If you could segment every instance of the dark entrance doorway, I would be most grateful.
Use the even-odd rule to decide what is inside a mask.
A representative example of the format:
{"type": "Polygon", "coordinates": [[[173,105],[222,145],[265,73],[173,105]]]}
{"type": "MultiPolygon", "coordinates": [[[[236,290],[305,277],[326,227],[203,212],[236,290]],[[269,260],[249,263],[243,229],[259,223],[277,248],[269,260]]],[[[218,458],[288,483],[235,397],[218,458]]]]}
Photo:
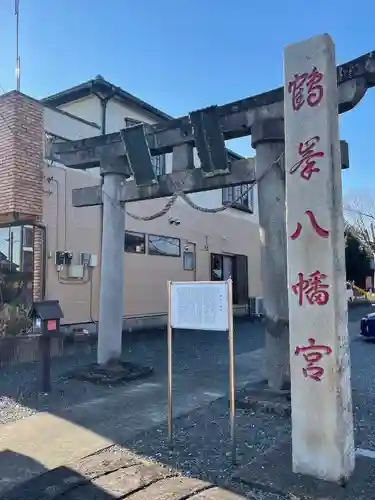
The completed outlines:
{"type": "Polygon", "coordinates": [[[220,281],[232,278],[233,282],[233,302],[237,305],[246,305],[248,302],[248,259],[246,255],[237,255],[217,254],[211,253],[211,281],[220,281]]]}

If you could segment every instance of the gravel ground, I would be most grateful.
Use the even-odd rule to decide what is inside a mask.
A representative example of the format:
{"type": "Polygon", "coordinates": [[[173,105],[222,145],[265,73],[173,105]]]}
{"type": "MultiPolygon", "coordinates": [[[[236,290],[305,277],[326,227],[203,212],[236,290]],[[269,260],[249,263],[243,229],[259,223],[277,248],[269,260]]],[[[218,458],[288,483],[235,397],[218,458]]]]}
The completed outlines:
{"type": "MultiPolygon", "coordinates": [[[[222,398],[209,405],[174,419],[174,447],[171,453],[168,446],[166,424],[142,433],[122,445],[144,456],[178,469],[184,474],[209,480],[229,488],[238,488],[238,484],[231,483],[231,476],[238,467],[231,464],[228,410],[227,398],[222,398]]],[[[85,364],[95,359],[95,353],[86,349],[71,357],[54,361],[53,376],[59,389],[47,405],[35,392],[36,365],[18,370],[14,368],[3,371],[0,380],[0,422],[22,418],[37,410],[49,410],[107,394],[113,394],[114,388],[99,387],[77,381],[64,382],[60,374],[76,365],[85,364]]],[[[358,321],[367,311],[356,311],[351,313],[350,329],[352,340],[351,349],[352,367],[353,403],[355,415],[356,447],[375,449],[375,343],[367,342],[356,338],[358,331],[358,321]]],[[[278,441],[290,439],[290,421],[286,417],[270,414],[255,413],[249,410],[238,410],[236,420],[239,465],[248,463],[264,450],[272,448],[278,441]]],[[[192,336],[176,335],[175,350],[176,369],[182,374],[198,368],[206,376],[214,376],[216,363],[225,357],[227,346],[225,336],[213,338],[196,334],[192,342],[192,336]]],[[[140,336],[139,341],[124,347],[128,359],[132,361],[142,359],[144,364],[154,364],[155,372],[165,374],[165,339],[159,335],[146,341],[140,336]]],[[[252,336],[248,335],[249,325],[239,325],[235,353],[245,352],[262,346],[261,327],[251,325],[251,329],[261,333],[252,336]]],[[[285,500],[278,496],[257,492],[256,498],[267,500],[285,500]]],[[[253,491],[242,489],[243,494],[254,499],[253,491]]]]}
{"type": "MultiPolygon", "coordinates": [[[[96,361],[96,348],[78,344],[71,355],[53,359],[51,372],[53,392],[47,397],[40,394],[38,388],[38,363],[32,363],[0,368],[0,424],[18,420],[39,411],[47,411],[58,414],[63,409],[83,402],[114,395],[122,390],[122,386],[115,387],[101,386],[90,383],[65,378],[64,374],[76,367],[83,366],[96,361]]],[[[174,336],[174,374],[183,373],[200,372],[203,379],[214,376],[218,363],[224,371],[228,353],[227,334],[223,332],[191,332],[176,332],[174,336]]],[[[154,366],[154,373],[151,382],[165,377],[167,372],[167,350],[166,333],[161,331],[128,334],[124,335],[123,360],[154,366]]],[[[251,351],[263,346],[262,327],[258,322],[251,323],[240,321],[235,326],[236,336],[235,346],[237,354],[251,351]]]]}
{"type": "MultiPolygon", "coordinates": [[[[201,408],[174,420],[174,439],[173,452],[168,448],[167,425],[160,426],[137,436],[133,439],[123,444],[123,446],[145,457],[165,464],[180,471],[182,474],[199,478],[213,482],[225,487],[238,490],[239,484],[231,482],[231,476],[239,466],[231,464],[228,401],[225,397],[214,402],[207,407],[201,408]]],[[[237,443],[237,461],[239,465],[247,463],[265,450],[275,445],[281,439],[287,439],[290,433],[290,423],[287,419],[271,414],[257,414],[248,410],[237,411],[236,425],[237,443]]],[[[251,490],[242,486],[239,491],[250,495],[251,490]]],[[[276,499],[281,498],[277,496],[265,495],[258,498],[276,499]]]]}
{"type": "MultiPolygon", "coordinates": [[[[289,418],[267,413],[254,412],[249,410],[237,410],[236,426],[237,444],[237,465],[231,464],[228,405],[227,397],[214,402],[207,407],[201,408],[174,420],[174,441],[173,450],[169,450],[166,425],[160,426],[138,435],[122,445],[139,454],[177,469],[183,474],[207,480],[240,492],[251,499],[255,493],[257,498],[267,500],[279,500],[287,498],[255,491],[245,486],[231,481],[231,477],[239,466],[247,464],[258,455],[276,446],[278,442],[290,439],[291,425],[289,418]]],[[[357,447],[375,449],[375,392],[365,394],[356,389],[360,384],[357,377],[353,377],[353,399],[355,415],[355,438],[357,447]]],[[[374,365],[375,351],[366,357],[369,366],[374,365]]],[[[358,343],[352,351],[366,350],[366,346],[358,343]]]]}
{"type": "Polygon", "coordinates": [[[375,344],[360,340],[352,342],[352,376],[353,398],[353,406],[355,418],[356,432],[356,443],[358,447],[370,449],[375,451],[375,344]]]}
{"type": "Polygon", "coordinates": [[[63,374],[70,369],[94,361],[96,355],[89,349],[80,347],[75,354],[53,359],[52,364],[51,374],[54,391],[48,398],[38,392],[38,363],[30,363],[1,368],[0,383],[0,424],[6,423],[24,418],[40,411],[53,411],[61,407],[70,405],[81,400],[102,396],[101,388],[72,381],[64,380],[63,374]]]}
{"type": "Polygon", "coordinates": [[[22,404],[7,396],[0,396],[0,424],[9,422],[27,417],[35,413],[35,410],[29,408],[22,405],[22,404]]]}
{"type": "MultiPolygon", "coordinates": [[[[238,484],[232,483],[231,477],[238,466],[248,463],[260,453],[275,446],[278,442],[290,439],[291,425],[289,418],[274,414],[255,412],[248,410],[237,410],[236,429],[238,447],[237,456],[238,465],[232,465],[230,454],[229,418],[227,397],[214,402],[207,407],[201,408],[174,420],[174,442],[173,451],[169,450],[166,425],[160,426],[138,435],[123,445],[135,452],[178,469],[184,474],[208,480],[230,488],[238,488],[238,484]]],[[[358,323],[350,322],[349,329],[353,340],[351,346],[352,364],[353,405],[355,417],[355,438],[357,447],[375,450],[375,344],[356,339],[358,332],[358,323]]],[[[259,499],[281,499],[282,497],[256,492],[259,499]]],[[[241,491],[250,497],[255,492],[246,488],[241,491]]],[[[360,318],[363,314],[356,312],[354,319],[360,318]]]]}

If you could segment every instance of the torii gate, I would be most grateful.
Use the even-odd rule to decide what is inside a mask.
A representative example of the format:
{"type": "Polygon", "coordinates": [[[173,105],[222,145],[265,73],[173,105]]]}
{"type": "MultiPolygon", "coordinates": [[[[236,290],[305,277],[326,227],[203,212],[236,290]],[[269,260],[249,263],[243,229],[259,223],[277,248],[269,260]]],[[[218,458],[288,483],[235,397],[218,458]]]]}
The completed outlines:
{"type": "MultiPolygon", "coordinates": [[[[289,320],[290,326],[292,371],[293,443],[294,469],[327,479],[340,480],[349,476],[354,468],[353,434],[351,412],[350,383],[342,384],[346,369],[333,381],[333,390],[340,392],[340,404],[330,399],[328,387],[321,382],[324,370],[318,363],[324,354],[330,354],[336,364],[348,358],[346,327],[336,325],[345,318],[346,304],[339,298],[332,298],[323,322],[309,310],[307,317],[322,329],[330,327],[329,338],[335,346],[314,344],[323,338],[316,333],[308,335],[301,313],[302,309],[292,305],[289,313],[288,300],[303,296],[310,285],[327,278],[333,281],[313,290],[315,294],[309,301],[323,307],[327,301],[327,287],[331,286],[341,298],[340,286],[345,289],[342,273],[341,222],[342,218],[341,187],[336,171],[340,167],[337,112],[342,113],[353,109],[375,83],[375,51],[335,68],[333,44],[328,36],[314,38],[285,49],[285,92],[283,87],[222,106],[214,106],[195,111],[184,117],[153,125],[137,125],[112,134],[52,145],[52,156],[71,168],[84,169],[100,166],[104,185],[73,190],[73,205],[79,207],[103,204],[103,221],[98,351],[98,363],[104,363],[120,356],[123,313],[123,264],[124,204],[133,201],[172,196],[177,192],[191,193],[247,183],[253,183],[267,175],[267,179],[259,183],[259,218],[264,244],[262,248],[262,274],[266,327],[266,357],[269,386],[274,389],[286,388],[289,380],[289,320]],[[321,240],[329,241],[329,233],[336,239],[324,250],[329,276],[320,268],[306,280],[301,269],[296,279],[293,260],[301,265],[313,259],[306,242],[298,247],[298,256],[286,235],[285,202],[285,177],[287,186],[288,230],[296,223],[293,233],[309,238],[309,229],[302,220],[296,220],[289,207],[304,206],[312,199],[305,187],[302,191],[304,199],[293,183],[297,176],[290,176],[304,163],[303,171],[308,163],[309,175],[320,170],[315,157],[320,157],[326,169],[322,191],[329,185],[330,193],[324,199],[325,205],[322,210],[314,206],[330,229],[319,226],[325,236],[321,240]],[[322,419],[332,410],[331,428],[335,441],[328,437],[316,447],[314,453],[306,453],[303,431],[306,425],[295,409],[306,400],[301,382],[293,383],[300,367],[308,383],[314,382],[323,388],[328,410],[320,407],[322,419]],[[224,141],[250,135],[257,157],[229,162],[224,141]],[[328,98],[316,103],[317,117],[304,113],[302,122],[294,113],[304,99],[299,90],[310,83],[314,88],[307,87],[309,92],[322,92],[328,98]],[[173,172],[157,177],[154,172],[151,156],[173,152],[173,172]],[[192,148],[196,146],[202,168],[194,168],[192,148]],[[286,170],[281,159],[284,152],[284,130],[286,130],[286,170]],[[321,141],[324,151],[316,150],[318,131],[321,141]],[[313,136],[304,139],[300,132],[311,130],[313,136]],[[299,341],[305,345],[296,345],[297,333],[307,337],[299,341]],[[297,364],[301,357],[308,363],[302,368],[297,364]],[[336,441],[338,427],[345,439],[336,441]],[[289,259],[289,288],[287,276],[287,246],[289,259]],[[295,110],[290,113],[290,100],[293,96],[295,110]],[[299,76],[299,80],[292,85],[292,76],[299,76]],[[301,139],[299,157],[296,149],[301,139]],[[340,348],[335,348],[339,337],[340,348]],[[348,424],[342,423],[342,414],[348,424]]],[[[348,168],[346,143],[341,142],[341,164],[348,168]]],[[[318,223],[312,209],[304,211],[314,229],[318,223]]],[[[319,418],[309,432],[320,430],[319,418]]]]}

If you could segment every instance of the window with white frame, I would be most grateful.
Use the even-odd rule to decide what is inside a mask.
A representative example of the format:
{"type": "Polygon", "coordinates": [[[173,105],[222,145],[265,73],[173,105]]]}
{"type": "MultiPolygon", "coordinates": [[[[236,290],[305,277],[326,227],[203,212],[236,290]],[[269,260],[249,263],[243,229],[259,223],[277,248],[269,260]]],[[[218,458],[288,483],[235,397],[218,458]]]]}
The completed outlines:
{"type": "Polygon", "coordinates": [[[155,235],[150,234],[148,237],[148,253],[151,255],[159,255],[175,257],[181,257],[181,243],[180,239],[171,237],[155,235]]]}
{"type": "Polygon", "coordinates": [[[125,231],[124,246],[124,250],[128,253],[132,253],[145,254],[146,238],[146,234],[142,233],[130,231],[125,231]]]}
{"type": "Polygon", "coordinates": [[[250,189],[252,184],[241,184],[243,185],[227,187],[222,189],[222,201],[223,205],[231,205],[231,207],[237,209],[253,213],[253,189],[250,189]]]}
{"type": "Polygon", "coordinates": [[[188,251],[184,250],[183,255],[183,269],[186,270],[194,270],[195,268],[195,253],[191,251],[188,251]]]}
{"type": "Polygon", "coordinates": [[[133,126],[142,124],[143,122],[139,120],[128,117],[125,117],[124,122],[125,120],[125,128],[127,128],[133,126]]]}
{"type": "MultiPolygon", "coordinates": [[[[151,160],[154,168],[155,175],[157,176],[164,175],[165,173],[165,168],[166,164],[165,155],[159,155],[157,156],[151,156],[151,160]]],[[[126,116],[124,120],[125,122],[125,128],[146,123],[139,120],[133,118],[127,117],[126,116]]]]}

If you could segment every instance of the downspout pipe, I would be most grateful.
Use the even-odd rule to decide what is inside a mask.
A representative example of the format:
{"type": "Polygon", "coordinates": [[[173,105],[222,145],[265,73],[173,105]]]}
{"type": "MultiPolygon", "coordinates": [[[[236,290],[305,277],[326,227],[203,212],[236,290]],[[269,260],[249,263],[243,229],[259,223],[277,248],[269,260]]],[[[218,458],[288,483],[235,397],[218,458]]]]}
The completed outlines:
{"type": "Polygon", "coordinates": [[[42,268],[43,272],[42,272],[41,295],[41,300],[44,300],[46,295],[46,284],[47,262],[47,229],[45,225],[41,223],[34,222],[33,225],[41,230],[43,234],[42,239],[43,237],[42,254],[42,268]]]}

